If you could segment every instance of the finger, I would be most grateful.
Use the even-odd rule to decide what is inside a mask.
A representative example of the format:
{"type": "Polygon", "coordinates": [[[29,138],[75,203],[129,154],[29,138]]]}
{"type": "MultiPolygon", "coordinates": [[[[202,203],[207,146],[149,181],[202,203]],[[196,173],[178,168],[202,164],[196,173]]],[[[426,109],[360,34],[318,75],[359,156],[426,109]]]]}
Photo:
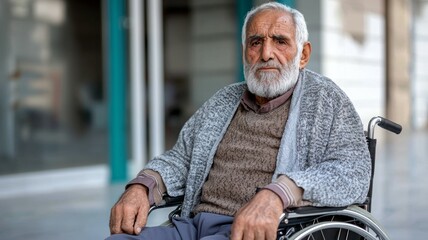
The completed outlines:
{"type": "Polygon", "coordinates": [[[254,226],[251,227],[252,230],[253,228],[255,239],[260,240],[258,239],[269,240],[275,240],[276,238],[276,233],[277,225],[269,219],[266,219],[262,217],[258,219],[253,220],[256,221],[254,226]]]}
{"type": "Polygon", "coordinates": [[[231,230],[231,235],[230,240],[240,240],[244,239],[243,230],[241,226],[237,226],[240,225],[238,222],[234,222],[232,225],[231,230]]]}
{"type": "Polygon", "coordinates": [[[127,207],[125,206],[124,208],[122,221],[121,224],[121,228],[125,233],[129,234],[133,234],[134,232],[134,226],[136,214],[136,211],[131,207],[127,207]]]}
{"type": "Polygon", "coordinates": [[[278,225],[275,221],[271,221],[271,219],[268,219],[264,222],[262,224],[261,222],[259,226],[255,227],[256,231],[256,239],[262,239],[271,240],[275,240],[277,235],[277,231],[278,225]]]}
{"type": "Polygon", "coordinates": [[[265,232],[266,236],[266,239],[269,240],[275,240],[277,236],[277,233],[276,228],[272,231],[267,231],[265,232]]]}
{"type": "Polygon", "coordinates": [[[134,226],[134,231],[136,235],[140,235],[139,234],[144,226],[146,225],[147,219],[147,212],[144,208],[140,208],[139,212],[138,212],[134,226]]]}
{"type": "Polygon", "coordinates": [[[248,219],[248,217],[244,223],[246,225],[244,225],[242,233],[243,237],[242,239],[249,240],[266,240],[264,237],[264,231],[261,226],[256,223],[256,219],[250,220],[249,221],[248,219]]]}
{"type": "Polygon", "coordinates": [[[110,220],[110,232],[111,234],[115,234],[122,233],[121,227],[122,217],[122,211],[120,210],[118,210],[118,206],[114,206],[111,211],[110,220]]]}
{"type": "Polygon", "coordinates": [[[266,240],[265,237],[264,231],[256,230],[255,229],[254,235],[254,239],[257,240],[266,240]]]}
{"type": "MultiPolygon", "coordinates": [[[[254,231],[256,230],[253,229],[247,229],[247,231],[243,231],[243,238],[241,239],[250,240],[261,240],[258,238],[256,238],[256,235],[254,231]]],[[[261,239],[264,240],[266,239],[261,239]]]]}

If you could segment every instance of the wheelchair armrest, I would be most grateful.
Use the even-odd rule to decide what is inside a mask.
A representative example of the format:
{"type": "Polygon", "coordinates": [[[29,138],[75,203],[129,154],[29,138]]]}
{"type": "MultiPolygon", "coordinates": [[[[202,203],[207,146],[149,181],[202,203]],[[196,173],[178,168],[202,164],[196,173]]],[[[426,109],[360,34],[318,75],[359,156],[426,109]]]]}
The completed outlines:
{"type": "Polygon", "coordinates": [[[165,208],[177,206],[180,207],[184,199],[184,196],[180,196],[174,197],[168,195],[168,194],[164,194],[162,202],[158,205],[154,205],[150,207],[149,213],[150,213],[155,210],[165,208]]]}
{"type": "Polygon", "coordinates": [[[343,210],[347,208],[347,206],[343,207],[321,207],[307,206],[303,206],[305,207],[301,207],[286,209],[280,218],[280,226],[283,224],[294,223],[295,219],[302,218],[310,218],[314,216],[331,213],[338,212],[343,210]]]}
{"type": "Polygon", "coordinates": [[[347,206],[343,207],[320,207],[308,206],[304,206],[306,207],[301,207],[290,209],[290,212],[293,212],[297,214],[312,214],[312,213],[316,214],[325,212],[338,211],[343,210],[347,208],[347,206]]]}
{"type": "Polygon", "coordinates": [[[164,206],[165,205],[170,206],[174,206],[182,204],[182,203],[184,199],[184,195],[180,196],[173,197],[168,195],[169,194],[165,194],[163,197],[164,206]]]}

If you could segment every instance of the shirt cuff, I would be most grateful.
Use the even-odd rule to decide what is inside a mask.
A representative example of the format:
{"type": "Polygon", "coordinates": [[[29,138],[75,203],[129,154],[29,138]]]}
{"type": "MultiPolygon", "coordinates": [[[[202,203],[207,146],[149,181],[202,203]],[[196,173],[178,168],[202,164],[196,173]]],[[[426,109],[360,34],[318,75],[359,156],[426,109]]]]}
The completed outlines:
{"type": "Polygon", "coordinates": [[[138,176],[129,182],[126,186],[127,189],[130,185],[137,184],[141,184],[147,187],[149,191],[148,196],[150,205],[159,205],[162,201],[162,197],[165,192],[166,192],[166,188],[159,173],[155,172],[156,171],[145,169],[147,170],[142,170],[138,175],[138,176]]]}
{"type": "Polygon", "coordinates": [[[283,203],[284,209],[288,208],[289,207],[294,207],[298,206],[307,205],[307,203],[302,203],[303,189],[298,187],[291,179],[284,175],[279,176],[275,181],[268,185],[263,188],[263,189],[267,189],[272,191],[278,195],[283,203]]]}
{"type": "Polygon", "coordinates": [[[279,196],[283,204],[283,209],[285,209],[290,205],[290,201],[288,197],[284,192],[279,185],[280,184],[275,183],[271,183],[263,188],[263,189],[267,189],[272,191],[279,196]]]}

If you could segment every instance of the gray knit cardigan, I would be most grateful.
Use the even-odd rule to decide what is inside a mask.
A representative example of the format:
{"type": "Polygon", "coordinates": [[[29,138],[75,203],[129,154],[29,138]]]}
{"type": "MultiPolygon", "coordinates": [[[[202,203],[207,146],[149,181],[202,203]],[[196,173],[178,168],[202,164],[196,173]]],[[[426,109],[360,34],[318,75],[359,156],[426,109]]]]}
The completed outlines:
{"type": "MultiPolygon", "coordinates": [[[[280,175],[285,174],[304,190],[303,199],[309,201],[316,206],[343,206],[364,201],[368,191],[371,167],[369,153],[365,140],[361,121],[351,102],[342,90],[329,79],[309,70],[301,70],[293,95],[288,119],[277,158],[277,166],[272,179],[276,179],[280,175]]],[[[201,190],[210,170],[218,146],[229,125],[240,102],[241,97],[246,87],[245,83],[237,83],[225,87],[219,91],[205,103],[186,123],[182,129],[175,145],[172,149],[156,157],[147,164],[146,168],[159,172],[165,184],[168,194],[172,196],[185,195],[182,211],[182,216],[189,216],[195,205],[200,202],[201,190]]]]}

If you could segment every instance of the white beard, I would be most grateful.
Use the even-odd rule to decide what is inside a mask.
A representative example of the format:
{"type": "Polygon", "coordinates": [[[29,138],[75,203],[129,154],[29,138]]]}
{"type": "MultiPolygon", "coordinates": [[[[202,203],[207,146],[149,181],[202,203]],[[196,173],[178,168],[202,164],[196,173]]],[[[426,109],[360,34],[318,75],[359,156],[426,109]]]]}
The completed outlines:
{"type": "Polygon", "coordinates": [[[300,54],[296,54],[296,56],[289,65],[289,63],[282,65],[272,59],[267,62],[261,63],[257,63],[251,66],[247,61],[244,61],[244,75],[248,86],[248,90],[252,93],[258,96],[271,99],[280,96],[286,92],[294,86],[298,79],[299,72],[299,68],[300,54]],[[273,67],[278,68],[281,72],[259,72],[257,77],[257,69],[262,67],[273,67]]]}

